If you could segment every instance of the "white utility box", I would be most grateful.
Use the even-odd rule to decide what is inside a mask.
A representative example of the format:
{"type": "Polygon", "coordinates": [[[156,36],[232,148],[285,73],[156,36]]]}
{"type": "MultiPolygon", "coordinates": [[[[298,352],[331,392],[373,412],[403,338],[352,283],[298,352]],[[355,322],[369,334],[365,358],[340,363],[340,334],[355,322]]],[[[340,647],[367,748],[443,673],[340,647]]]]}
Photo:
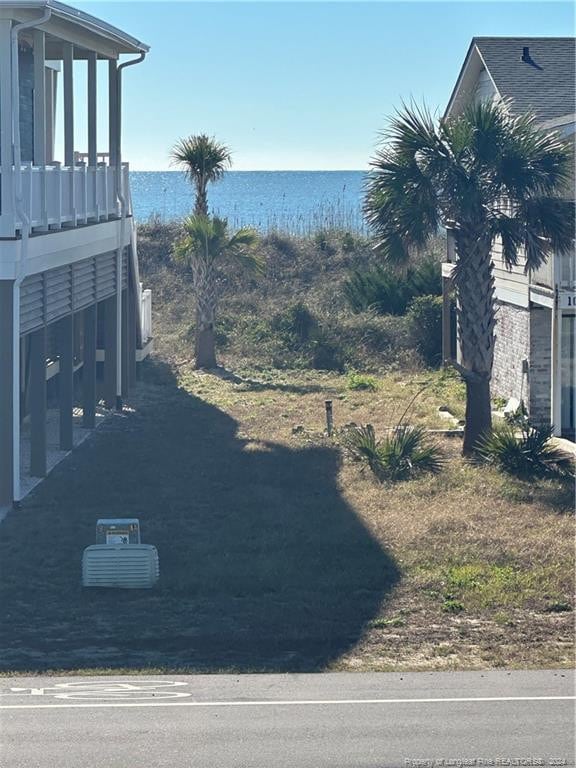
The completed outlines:
{"type": "Polygon", "coordinates": [[[96,544],[141,544],[139,520],[134,518],[118,518],[116,519],[98,519],[96,527],[96,544]]]}
{"type": "Polygon", "coordinates": [[[139,544],[95,544],[87,547],[84,551],[82,561],[82,583],[84,587],[127,588],[152,588],[159,579],[159,562],[157,550],[153,545],[139,544]]]}

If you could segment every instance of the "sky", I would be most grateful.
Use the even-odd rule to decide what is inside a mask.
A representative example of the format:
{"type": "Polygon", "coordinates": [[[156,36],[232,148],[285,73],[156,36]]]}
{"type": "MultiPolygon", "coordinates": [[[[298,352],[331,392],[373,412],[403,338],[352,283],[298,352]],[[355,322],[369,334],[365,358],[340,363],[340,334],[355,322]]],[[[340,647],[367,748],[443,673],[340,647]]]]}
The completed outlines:
{"type": "MultiPolygon", "coordinates": [[[[169,170],[169,151],[179,137],[205,132],[232,147],[234,170],[316,170],[365,169],[387,119],[403,101],[413,99],[441,112],[446,105],[473,35],[558,36],[574,35],[574,5],[567,2],[468,2],[464,0],[449,2],[273,2],[221,2],[117,2],[110,0],[70,3],[119,27],[152,48],[144,62],[125,71],[123,90],[123,157],[136,170],[169,170]]],[[[77,146],[84,148],[86,129],[82,113],[76,119],[77,146]]],[[[105,106],[103,102],[99,130],[105,147],[105,106]]],[[[78,92],[86,86],[78,76],[78,92]]]]}

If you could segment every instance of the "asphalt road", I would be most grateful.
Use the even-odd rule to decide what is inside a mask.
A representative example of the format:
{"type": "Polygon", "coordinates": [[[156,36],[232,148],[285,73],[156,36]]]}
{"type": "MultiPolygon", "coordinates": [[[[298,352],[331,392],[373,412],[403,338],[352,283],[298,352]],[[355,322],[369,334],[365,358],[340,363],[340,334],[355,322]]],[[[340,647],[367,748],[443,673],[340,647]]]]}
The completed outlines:
{"type": "Polygon", "coordinates": [[[0,679],[0,768],[293,768],[434,768],[438,766],[574,766],[574,675],[567,671],[498,672],[444,673],[204,676],[52,677],[0,679]]]}

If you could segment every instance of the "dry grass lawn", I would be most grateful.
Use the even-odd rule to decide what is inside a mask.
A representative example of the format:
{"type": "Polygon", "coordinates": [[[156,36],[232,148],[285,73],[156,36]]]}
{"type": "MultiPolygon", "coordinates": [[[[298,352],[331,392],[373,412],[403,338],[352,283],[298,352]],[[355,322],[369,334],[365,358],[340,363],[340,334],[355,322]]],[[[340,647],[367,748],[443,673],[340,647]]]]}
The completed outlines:
{"type": "Polygon", "coordinates": [[[110,419],[93,440],[81,447],[1,526],[1,668],[5,671],[57,669],[144,669],[222,671],[384,670],[570,666],[573,658],[573,489],[556,481],[523,482],[462,461],[459,437],[440,438],[447,460],[444,472],[386,488],[343,456],[336,441],[324,436],[324,400],[333,400],[336,425],[371,422],[377,431],[396,422],[416,392],[428,385],[413,405],[412,420],[436,429],[447,426],[436,411],[441,404],[461,416],[463,390],[455,378],[443,374],[393,375],[380,379],[375,392],[350,390],[347,376],[314,372],[257,373],[237,368],[232,376],[196,373],[183,361],[174,376],[164,364],[149,365],[131,413],[110,419]],[[83,591],[79,584],[81,548],[93,542],[96,518],[103,516],[140,516],[145,541],[158,545],[161,562],[161,585],[152,592],[83,591]]]}
{"type": "MultiPolygon", "coordinates": [[[[337,481],[342,497],[378,543],[391,554],[402,575],[398,583],[369,622],[357,644],[336,662],[337,669],[417,669],[549,666],[573,663],[574,497],[572,484],[553,481],[522,482],[486,467],[471,466],[460,457],[461,439],[453,437],[440,439],[447,461],[444,473],[384,488],[354,462],[342,461],[337,481]]],[[[377,433],[395,422],[415,396],[409,419],[433,429],[448,427],[437,411],[442,404],[458,417],[464,414],[464,389],[451,373],[396,374],[379,378],[376,392],[350,391],[348,376],[314,372],[251,374],[261,385],[227,381],[190,371],[185,365],[181,378],[186,389],[227,410],[242,426],[242,436],[249,441],[246,447],[257,452],[270,440],[281,444],[325,444],[324,401],[332,398],[336,425],[372,423],[377,433]]],[[[250,370],[243,375],[250,382],[250,370]]]]}

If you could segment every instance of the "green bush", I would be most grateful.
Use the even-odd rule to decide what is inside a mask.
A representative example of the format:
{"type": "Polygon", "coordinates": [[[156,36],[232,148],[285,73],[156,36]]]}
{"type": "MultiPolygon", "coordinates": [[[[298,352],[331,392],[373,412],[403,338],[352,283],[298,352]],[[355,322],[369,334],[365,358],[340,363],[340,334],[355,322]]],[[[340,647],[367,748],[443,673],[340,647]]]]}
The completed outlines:
{"type": "Polygon", "coordinates": [[[430,295],[415,297],[409,307],[407,314],[411,336],[414,346],[428,365],[433,366],[440,365],[442,358],[442,312],[443,302],[442,297],[430,295]]]}
{"type": "Polygon", "coordinates": [[[261,319],[248,322],[244,318],[242,324],[236,326],[236,340],[242,351],[243,356],[256,354],[268,357],[268,362],[278,368],[310,368],[322,370],[344,371],[347,362],[345,348],[331,324],[324,324],[301,302],[288,305],[283,311],[275,313],[270,320],[261,319]],[[252,348],[252,344],[257,345],[257,351],[252,348]]]}
{"type": "Polygon", "coordinates": [[[302,301],[288,306],[282,313],[278,313],[272,318],[271,325],[272,330],[291,336],[299,343],[303,343],[308,341],[314,336],[318,329],[318,321],[302,301]]]}
{"type": "Polygon", "coordinates": [[[442,607],[442,611],[455,614],[460,613],[465,610],[464,605],[459,601],[452,598],[448,598],[443,601],[442,607]]]}
{"type": "Polygon", "coordinates": [[[298,253],[297,241],[293,238],[276,232],[271,232],[262,240],[262,244],[276,251],[277,254],[290,260],[296,260],[298,253]]]}
{"type": "Polygon", "coordinates": [[[321,328],[312,344],[312,356],[311,367],[317,370],[325,370],[341,372],[345,371],[345,353],[338,340],[333,338],[330,333],[321,328]]]}
{"type": "Polygon", "coordinates": [[[341,244],[342,250],[346,253],[354,252],[358,246],[357,240],[350,232],[346,232],[342,235],[341,244]]]}
{"type": "Polygon", "coordinates": [[[355,269],[344,285],[344,293],[352,310],[357,313],[370,309],[374,310],[381,314],[388,314],[399,315],[404,314],[409,299],[408,286],[406,281],[403,277],[387,268],[380,266],[376,266],[369,269],[355,269]]]}
{"type": "Polygon", "coordinates": [[[333,240],[332,233],[326,230],[319,230],[314,236],[314,241],[319,251],[328,256],[334,256],[338,250],[333,240]]]}
{"type": "Polygon", "coordinates": [[[380,265],[355,269],[344,285],[344,292],[351,309],[357,313],[371,308],[382,314],[403,315],[414,297],[425,295],[440,295],[442,291],[440,263],[433,257],[427,257],[415,266],[408,269],[405,274],[386,266],[380,265]]]}
{"type": "Polygon", "coordinates": [[[574,463],[573,458],[554,446],[551,442],[553,427],[536,427],[527,423],[519,427],[512,423],[505,423],[496,427],[478,443],[478,453],[485,461],[512,475],[522,478],[541,477],[549,475],[574,477],[574,463]]]}
{"type": "Polygon", "coordinates": [[[347,384],[348,389],[354,390],[375,391],[378,387],[378,381],[374,376],[357,373],[349,373],[347,384]]]}
{"type": "Polygon", "coordinates": [[[181,234],[181,225],[178,221],[163,222],[158,215],[153,215],[144,223],[138,224],[138,250],[140,267],[144,273],[153,273],[161,266],[170,265],[175,268],[172,257],[174,243],[181,234]]]}
{"type": "Polygon", "coordinates": [[[404,424],[392,429],[382,440],[377,440],[372,425],[357,427],[348,430],[343,439],[344,446],[356,461],[365,462],[380,482],[395,482],[408,479],[424,472],[438,473],[443,465],[442,453],[437,445],[430,441],[423,427],[414,427],[404,424]]]}

